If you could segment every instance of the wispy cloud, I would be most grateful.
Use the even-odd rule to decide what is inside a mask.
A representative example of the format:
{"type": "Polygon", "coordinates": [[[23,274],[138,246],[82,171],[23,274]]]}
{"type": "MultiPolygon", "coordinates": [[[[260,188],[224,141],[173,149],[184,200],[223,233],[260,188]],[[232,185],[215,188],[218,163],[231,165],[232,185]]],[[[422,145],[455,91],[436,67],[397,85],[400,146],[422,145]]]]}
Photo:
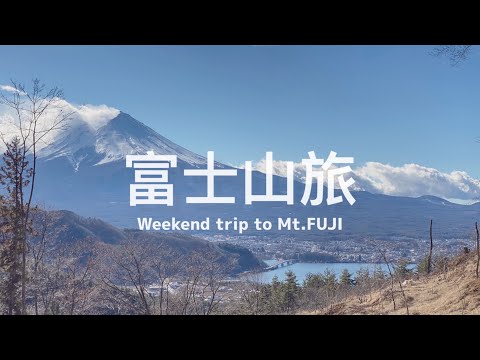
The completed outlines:
{"type": "MultiPolygon", "coordinates": [[[[118,109],[104,105],[93,105],[89,104],[83,105],[78,105],[70,103],[64,100],[60,100],[55,108],[50,109],[46,112],[40,125],[39,131],[51,127],[51,125],[59,115],[59,111],[72,114],[70,119],[66,125],[69,129],[67,132],[62,129],[54,130],[42,139],[42,142],[38,144],[38,151],[52,143],[71,134],[75,135],[75,131],[81,131],[82,127],[88,126],[93,131],[97,130],[108,123],[112,119],[116,117],[120,112],[118,109]]],[[[13,110],[4,105],[0,105],[0,135],[7,141],[18,134],[18,123],[16,127],[17,117],[13,110]]],[[[9,85],[0,85],[0,89],[6,91],[17,91],[9,85]]],[[[0,141],[0,151],[3,150],[3,145],[0,141]]]]}
{"type": "Polygon", "coordinates": [[[0,83],[0,90],[12,93],[18,93],[22,95],[26,94],[25,93],[21,91],[10,85],[1,85],[0,83]]]}
{"type": "MultiPolygon", "coordinates": [[[[357,181],[354,185],[355,190],[360,190],[389,195],[417,197],[424,195],[431,195],[441,197],[447,199],[455,199],[459,202],[480,198],[480,180],[474,178],[464,171],[455,171],[448,173],[442,172],[436,169],[423,166],[416,164],[407,164],[397,167],[377,162],[368,162],[364,165],[353,169],[352,177],[357,181]]],[[[286,161],[279,160],[273,161],[273,174],[281,176],[286,176],[286,161]]],[[[305,180],[305,167],[300,163],[294,163],[295,179],[303,183],[305,180]]],[[[265,159],[253,164],[254,169],[265,173],[265,159]]]]}

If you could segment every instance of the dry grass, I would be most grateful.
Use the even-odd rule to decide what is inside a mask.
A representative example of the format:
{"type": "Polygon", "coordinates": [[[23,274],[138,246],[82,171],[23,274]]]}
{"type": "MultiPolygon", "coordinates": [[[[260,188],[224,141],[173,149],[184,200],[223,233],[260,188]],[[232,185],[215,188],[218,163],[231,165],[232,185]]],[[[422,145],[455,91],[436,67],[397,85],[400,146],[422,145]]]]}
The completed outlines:
{"type": "MultiPolygon", "coordinates": [[[[458,256],[451,261],[448,271],[405,281],[403,286],[407,297],[410,314],[480,314],[480,280],[475,277],[475,260],[473,254],[458,256]]],[[[397,309],[394,310],[389,287],[376,291],[361,300],[357,297],[352,297],[336,304],[323,311],[324,314],[407,314],[403,298],[398,286],[394,289],[397,309]]]]}

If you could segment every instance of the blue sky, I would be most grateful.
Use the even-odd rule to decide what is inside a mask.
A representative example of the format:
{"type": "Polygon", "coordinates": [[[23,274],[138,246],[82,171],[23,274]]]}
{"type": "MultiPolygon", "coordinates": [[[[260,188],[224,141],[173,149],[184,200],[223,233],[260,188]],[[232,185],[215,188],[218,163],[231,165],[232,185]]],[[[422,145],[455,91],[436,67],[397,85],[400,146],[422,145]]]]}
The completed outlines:
{"type": "Polygon", "coordinates": [[[480,143],[475,142],[480,133],[480,55],[474,51],[470,59],[459,67],[451,68],[447,60],[429,57],[430,46],[166,46],[62,46],[56,47],[0,46],[0,84],[5,84],[12,78],[25,82],[34,77],[64,88],[68,100],[74,103],[106,104],[126,112],[175,142],[205,156],[208,150],[215,150],[217,160],[233,164],[263,158],[266,151],[273,151],[276,159],[299,161],[311,150],[325,156],[333,149],[341,156],[354,156],[357,166],[371,160],[396,166],[414,163],[444,171],[463,170],[475,177],[480,177],[480,143]]]}

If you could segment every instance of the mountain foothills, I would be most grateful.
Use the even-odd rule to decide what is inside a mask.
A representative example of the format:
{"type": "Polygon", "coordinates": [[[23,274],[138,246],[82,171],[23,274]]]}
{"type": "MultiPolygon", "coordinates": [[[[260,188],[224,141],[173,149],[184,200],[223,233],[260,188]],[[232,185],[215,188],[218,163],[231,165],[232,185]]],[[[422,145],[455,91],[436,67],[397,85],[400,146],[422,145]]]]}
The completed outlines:
{"type": "MultiPolygon", "coordinates": [[[[162,252],[170,252],[178,257],[187,256],[196,253],[206,257],[210,256],[222,264],[228,265],[229,273],[233,275],[243,272],[262,269],[266,265],[257,259],[250,251],[242,247],[224,243],[212,243],[202,239],[184,234],[174,233],[151,233],[134,230],[127,230],[119,229],[98,219],[82,217],[70,211],[61,211],[42,212],[36,215],[37,223],[35,227],[39,229],[45,226],[47,234],[44,238],[48,238],[48,246],[54,247],[61,246],[73,247],[86,241],[90,241],[106,250],[113,250],[117,247],[131,244],[160,244],[162,252]]],[[[152,246],[151,251],[159,248],[152,246]]]]}
{"type": "MultiPolygon", "coordinates": [[[[176,217],[186,220],[202,220],[206,217],[236,218],[252,221],[257,217],[267,220],[290,216],[299,218],[316,217],[326,218],[343,217],[343,231],[296,233],[306,238],[314,239],[324,236],[336,238],[393,238],[401,236],[427,237],[430,218],[434,220],[437,237],[452,238],[470,236],[472,225],[480,212],[480,204],[466,206],[455,204],[434,196],[424,196],[417,198],[388,196],[361,191],[353,191],[356,202],[352,207],[345,201],[340,204],[327,206],[325,202],[318,206],[302,205],[300,201],[303,194],[304,183],[294,181],[295,205],[288,206],[283,203],[256,203],[245,205],[245,171],[239,168],[237,177],[216,177],[215,182],[215,196],[235,196],[236,204],[185,204],[186,196],[205,196],[207,189],[206,178],[198,176],[184,176],[183,171],[190,168],[206,168],[206,157],[194,153],[168,140],[126,113],[111,110],[99,121],[90,121],[85,117],[75,119],[65,131],[54,133],[39,153],[36,201],[50,208],[72,210],[83,216],[99,218],[118,227],[137,228],[137,217],[153,217],[157,219],[176,217]],[[125,166],[125,156],[131,154],[144,154],[153,150],[156,154],[177,155],[178,159],[177,167],[169,169],[169,183],[174,184],[174,206],[148,205],[129,206],[129,187],[134,181],[134,170],[125,166]]],[[[265,175],[254,170],[252,178],[253,194],[265,193],[265,175]]],[[[273,183],[274,189],[280,194],[286,191],[286,178],[274,176],[273,183]]],[[[230,168],[225,164],[215,163],[217,168],[230,168]]]]}

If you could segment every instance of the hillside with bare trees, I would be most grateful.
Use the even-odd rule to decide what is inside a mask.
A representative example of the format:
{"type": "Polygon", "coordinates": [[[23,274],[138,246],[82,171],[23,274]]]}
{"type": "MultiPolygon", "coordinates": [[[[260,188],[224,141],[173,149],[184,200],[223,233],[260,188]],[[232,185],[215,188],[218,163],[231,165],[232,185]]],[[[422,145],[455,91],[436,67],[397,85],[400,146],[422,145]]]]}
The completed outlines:
{"type": "MultiPolygon", "coordinates": [[[[395,299],[395,306],[392,300],[392,288],[387,284],[378,289],[365,294],[348,296],[345,300],[334,303],[317,313],[333,315],[344,314],[395,314],[402,315],[407,314],[407,309],[403,299],[405,294],[408,307],[408,313],[412,315],[429,314],[480,314],[480,279],[476,277],[476,267],[477,261],[476,254],[469,253],[460,255],[451,259],[443,269],[435,271],[431,274],[422,276],[416,275],[402,281],[403,294],[398,284],[393,285],[393,295],[395,299]]],[[[312,315],[314,312],[305,312],[312,315]]]]}

